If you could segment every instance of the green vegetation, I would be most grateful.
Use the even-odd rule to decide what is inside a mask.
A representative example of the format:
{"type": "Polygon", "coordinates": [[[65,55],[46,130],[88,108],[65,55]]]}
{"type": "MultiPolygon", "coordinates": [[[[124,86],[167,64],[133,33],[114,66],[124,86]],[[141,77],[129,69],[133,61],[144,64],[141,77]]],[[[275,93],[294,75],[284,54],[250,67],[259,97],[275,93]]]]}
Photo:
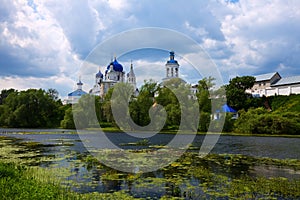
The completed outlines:
{"type": "Polygon", "coordinates": [[[281,134],[287,134],[294,135],[300,133],[300,116],[299,112],[280,111],[276,111],[270,112],[263,108],[253,108],[246,111],[240,111],[240,116],[235,123],[235,132],[242,133],[265,134],[272,134],[276,135],[281,134]]]}
{"type": "Polygon", "coordinates": [[[2,90],[0,94],[0,127],[47,128],[52,128],[59,127],[69,129],[81,128],[84,129],[96,129],[100,126],[105,131],[141,131],[145,126],[149,130],[171,133],[176,133],[180,129],[196,131],[196,126],[198,122],[198,132],[207,132],[210,125],[215,125],[217,128],[218,120],[212,120],[212,115],[226,102],[218,101],[219,97],[226,93],[228,105],[232,107],[238,111],[240,117],[236,120],[232,118],[232,113],[224,113],[219,117],[225,121],[223,132],[229,133],[231,132],[245,134],[300,135],[300,123],[299,119],[300,107],[300,95],[278,96],[254,98],[245,91],[252,87],[255,81],[254,77],[248,76],[234,78],[230,80],[229,84],[222,87],[217,90],[213,90],[214,84],[214,78],[210,77],[199,80],[197,87],[198,92],[195,96],[190,94],[190,85],[185,83],[180,79],[174,79],[164,82],[163,86],[151,80],[145,81],[140,90],[140,94],[136,97],[132,95],[130,86],[125,84],[116,85],[121,92],[118,96],[114,96],[115,100],[111,102],[114,88],[110,89],[103,99],[97,96],[87,95],[82,96],[78,104],[72,105],[63,105],[58,98],[58,92],[54,89],[49,89],[48,91],[32,89],[25,91],[17,91],[13,89],[7,90],[2,90]],[[113,115],[112,107],[115,108],[115,112],[120,108],[129,108],[117,113],[120,119],[125,119],[121,122],[116,122],[113,115]],[[212,98],[217,102],[217,107],[212,109],[212,98]],[[188,115],[182,117],[183,113],[188,113],[188,115]],[[185,127],[179,126],[185,123],[185,127]]]}
{"type": "MultiPolygon", "coordinates": [[[[41,154],[43,144],[35,142],[30,142],[18,141],[12,138],[0,137],[0,199],[37,199],[134,199],[134,196],[140,196],[148,200],[152,190],[159,196],[150,199],[216,199],[220,198],[239,199],[296,199],[300,198],[300,181],[295,179],[289,179],[282,177],[273,177],[253,176],[249,173],[255,166],[276,167],[280,169],[300,170],[300,161],[296,159],[286,159],[256,158],[243,155],[225,154],[210,154],[205,157],[201,157],[196,153],[186,152],[177,160],[155,172],[151,173],[129,173],[121,172],[103,165],[93,156],[84,154],[76,155],[77,160],[73,160],[74,163],[69,167],[65,166],[63,168],[56,166],[45,168],[32,166],[49,160],[56,161],[63,159],[73,158],[74,152],[70,152],[65,158],[44,158],[41,154]],[[71,186],[80,188],[80,186],[89,187],[98,186],[98,181],[90,181],[85,183],[78,180],[69,180],[69,177],[77,173],[72,169],[85,166],[87,170],[92,169],[97,169],[97,173],[93,173],[92,180],[101,180],[102,184],[115,185],[123,184],[133,187],[129,188],[124,187],[119,191],[112,190],[110,193],[101,193],[95,192],[83,194],[77,193],[71,190],[71,186]]],[[[119,157],[120,151],[105,149],[105,156],[109,157],[114,162],[120,162],[124,166],[129,159],[119,157]]],[[[151,150],[147,147],[137,152],[138,155],[130,159],[136,159],[140,163],[149,164],[150,160],[146,156],[151,150]]],[[[140,140],[141,144],[146,144],[148,141],[140,140]]],[[[152,148],[161,149],[160,145],[152,148]]],[[[170,150],[170,157],[175,152],[170,150]]],[[[161,159],[158,155],[157,159],[161,159]]]]}
{"type": "Polygon", "coordinates": [[[248,109],[250,106],[251,108],[251,103],[248,101],[251,99],[251,95],[246,93],[245,91],[248,89],[252,88],[255,82],[255,78],[251,76],[245,76],[241,77],[236,77],[230,80],[228,85],[225,86],[226,90],[226,95],[229,106],[230,104],[234,109],[238,110],[243,109],[248,109]]]}
{"type": "Polygon", "coordinates": [[[236,121],[226,117],[225,123],[223,131],[228,132],[232,132],[245,134],[278,135],[300,135],[300,122],[299,118],[300,108],[300,95],[280,96],[265,97],[259,98],[254,98],[250,95],[246,93],[246,89],[252,88],[254,79],[250,77],[247,76],[243,77],[237,77],[231,80],[229,84],[226,87],[226,92],[229,105],[233,106],[237,111],[238,109],[239,117],[236,121]]]}
{"type": "Polygon", "coordinates": [[[124,192],[104,193],[96,193],[98,192],[84,194],[76,193],[71,191],[67,188],[62,186],[58,180],[53,178],[53,174],[48,171],[48,170],[40,168],[27,167],[12,163],[4,163],[0,162],[0,199],[22,199],[26,200],[45,199],[59,199],[63,200],[68,199],[94,199],[96,200],[101,199],[105,200],[110,199],[122,199],[129,200],[134,198],[124,192]]]}
{"type": "Polygon", "coordinates": [[[21,91],[19,92],[12,89],[10,90],[4,90],[1,92],[0,109],[0,126],[11,127],[34,128],[44,128],[59,127],[61,121],[64,115],[64,108],[60,100],[58,100],[57,91],[53,89],[48,90],[47,92],[41,89],[38,90],[34,89],[29,89],[25,91],[21,91]]]}

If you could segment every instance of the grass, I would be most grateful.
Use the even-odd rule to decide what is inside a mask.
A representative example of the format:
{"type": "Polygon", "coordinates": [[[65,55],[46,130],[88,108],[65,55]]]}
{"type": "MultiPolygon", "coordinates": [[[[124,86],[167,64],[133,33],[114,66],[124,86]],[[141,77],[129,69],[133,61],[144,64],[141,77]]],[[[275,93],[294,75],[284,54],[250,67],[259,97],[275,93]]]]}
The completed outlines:
{"type": "Polygon", "coordinates": [[[67,187],[63,187],[57,179],[52,179],[53,175],[47,169],[39,168],[27,167],[23,166],[13,163],[6,163],[0,162],[0,199],[20,199],[24,200],[47,199],[100,199],[122,199],[129,200],[134,198],[124,192],[105,193],[101,193],[93,192],[95,193],[82,194],[70,191],[67,187]]]}

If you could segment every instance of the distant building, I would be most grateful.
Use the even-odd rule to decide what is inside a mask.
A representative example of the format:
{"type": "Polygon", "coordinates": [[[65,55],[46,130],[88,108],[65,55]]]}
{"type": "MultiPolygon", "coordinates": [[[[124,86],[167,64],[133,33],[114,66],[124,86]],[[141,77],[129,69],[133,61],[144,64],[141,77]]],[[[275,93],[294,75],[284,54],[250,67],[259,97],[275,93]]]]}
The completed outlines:
{"type": "MultiPolygon", "coordinates": [[[[104,97],[107,93],[110,88],[113,88],[116,83],[128,83],[132,85],[134,89],[134,96],[138,96],[139,92],[137,87],[136,78],[132,62],[131,61],[130,70],[125,76],[125,72],[122,65],[118,62],[115,57],[106,68],[104,75],[100,69],[95,75],[95,82],[93,88],[89,92],[89,93],[97,96],[104,97]]],[[[165,78],[163,78],[161,84],[163,87],[164,82],[172,79],[173,78],[179,78],[179,64],[177,60],[175,60],[175,51],[170,51],[169,54],[169,58],[165,65],[165,78]]],[[[78,84],[78,89],[68,95],[67,103],[76,103],[82,94],[86,94],[82,89],[82,85],[81,80],[78,84]]],[[[190,98],[196,99],[196,93],[198,92],[197,85],[191,87],[191,93],[190,98]]],[[[184,83],[187,82],[182,79],[180,80],[184,83]]]]}
{"type": "Polygon", "coordinates": [[[281,95],[300,94],[300,76],[286,77],[282,78],[278,72],[272,72],[274,73],[263,74],[255,76],[253,76],[257,79],[254,85],[251,89],[246,91],[246,92],[250,93],[255,97],[281,95]]]}
{"type": "Polygon", "coordinates": [[[300,94],[300,76],[293,76],[291,77],[285,77],[281,79],[276,83],[271,85],[271,90],[267,91],[267,94],[269,95],[273,94],[271,92],[275,93],[278,95],[285,95],[296,94],[300,94]]]}
{"type": "Polygon", "coordinates": [[[162,80],[164,81],[174,78],[178,78],[179,76],[179,65],[177,61],[177,60],[173,59],[175,58],[175,54],[174,51],[171,51],[170,53],[170,57],[166,64],[165,63],[166,73],[166,77],[162,80]]]}
{"type": "Polygon", "coordinates": [[[66,102],[68,104],[73,104],[78,103],[78,101],[81,97],[82,96],[88,93],[86,93],[86,92],[82,90],[82,86],[83,84],[79,78],[79,82],[77,84],[77,89],[74,91],[68,94],[68,98],[66,102]]]}
{"type": "MultiPolygon", "coordinates": [[[[99,71],[96,75],[95,84],[91,90],[90,91],[91,94],[96,95],[102,97],[104,97],[108,90],[113,87],[117,83],[125,83],[125,71],[123,70],[123,66],[118,62],[116,58],[107,66],[104,76],[99,69],[99,71]]],[[[130,83],[134,88],[135,93],[139,92],[138,91],[136,85],[136,77],[133,70],[133,66],[131,62],[130,72],[127,75],[127,83],[130,83]]]]}
{"type": "Polygon", "coordinates": [[[137,96],[138,96],[139,92],[139,91],[136,84],[136,77],[133,69],[133,65],[131,61],[131,64],[129,73],[127,73],[127,83],[131,84],[134,89],[134,95],[137,96]]]}

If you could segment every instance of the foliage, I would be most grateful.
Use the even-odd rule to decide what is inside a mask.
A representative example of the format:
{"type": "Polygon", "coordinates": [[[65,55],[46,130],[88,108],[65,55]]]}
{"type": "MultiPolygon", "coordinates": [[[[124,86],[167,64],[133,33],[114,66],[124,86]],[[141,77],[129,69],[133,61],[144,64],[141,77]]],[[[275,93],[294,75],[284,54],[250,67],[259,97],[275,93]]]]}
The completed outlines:
{"type": "MultiPolygon", "coordinates": [[[[19,163],[18,161],[28,160],[30,154],[37,160],[42,159],[36,156],[40,151],[35,151],[35,156],[29,151],[14,149],[10,149],[10,153],[1,151],[11,145],[15,145],[16,141],[11,141],[11,138],[2,137],[6,144],[1,148],[0,163],[0,199],[58,199],[133,199],[133,196],[139,196],[146,199],[249,199],[299,199],[300,195],[300,180],[295,178],[271,177],[258,177],[252,174],[253,167],[258,166],[262,166],[268,169],[276,168],[294,170],[295,175],[300,168],[300,160],[296,159],[278,159],[254,157],[236,154],[210,154],[204,157],[199,156],[198,152],[187,152],[175,161],[155,172],[143,173],[128,173],[119,171],[102,165],[96,157],[84,154],[76,154],[76,158],[70,160],[70,165],[57,168],[52,168],[28,167],[10,163],[13,161],[19,163]],[[72,181],[69,180],[70,176],[75,173],[72,169],[77,168],[84,168],[85,165],[87,170],[97,168],[96,173],[89,173],[92,177],[86,177],[89,183],[84,183],[76,179],[72,181]],[[112,190],[108,193],[100,193],[94,192],[83,194],[72,192],[66,185],[73,187],[77,191],[84,186],[83,191],[89,187],[95,188],[99,187],[99,182],[105,186],[109,185],[112,190]],[[21,150],[27,153],[23,156],[18,153],[21,150]],[[15,154],[20,159],[11,159],[15,154]],[[61,178],[66,178],[65,182],[61,178]],[[116,190],[121,190],[118,192],[113,192],[116,190]]],[[[105,155],[124,165],[126,162],[126,158],[118,156],[119,152],[111,149],[105,149],[105,155]]],[[[29,142],[24,141],[19,144],[43,147],[43,144],[29,142]]],[[[145,156],[141,156],[138,161],[147,164],[152,160],[145,156]]],[[[149,142],[146,140],[139,140],[138,144],[148,146],[149,142]]],[[[147,146],[142,149],[137,150],[138,154],[149,151],[147,146]]],[[[170,157],[174,156],[175,151],[169,150],[170,157]]],[[[74,153],[71,151],[67,151],[66,158],[74,153]]],[[[162,160],[158,155],[156,159],[162,160]]],[[[137,159],[138,155],[132,158],[137,159]]],[[[123,151],[132,151],[132,149],[123,151]]]]}
{"type": "Polygon", "coordinates": [[[61,127],[65,129],[75,129],[74,119],[73,118],[72,108],[70,105],[69,108],[65,110],[65,113],[64,118],[61,122],[61,127]]]}
{"type": "Polygon", "coordinates": [[[97,127],[99,125],[97,113],[99,113],[99,108],[100,107],[96,106],[100,100],[99,101],[99,97],[95,97],[94,95],[87,94],[82,96],[79,100],[77,104],[72,105],[73,116],[76,127],[80,129],[85,128],[97,127]]]}
{"type": "Polygon", "coordinates": [[[137,125],[141,126],[145,126],[149,124],[150,122],[149,109],[153,106],[154,102],[154,96],[158,89],[158,84],[152,80],[148,80],[150,81],[145,81],[143,86],[141,87],[139,95],[135,98],[131,99],[131,101],[129,105],[129,109],[130,115],[132,119],[137,125]]]}
{"type": "Polygon", "coordinates": [[[201,112],[200,115],[198,130],[198,131],[203,132],[207,132],[207,131],[209,127],[209,125],[211,121],[211,117],[210,113],[206,112],[201,112]]]}
{"type": "Polygon", "coordinates": [[[197,97],[199,105],[200,112],[204,112],[211,113],[211,100],[210,98],[212,91],[211,91],[214,85],[214,81],[215,79],[211,77],[207,78],[204,78],[198,81],[198,85],[197,89],[198,89],[197,97]]]}
{"type": "MultiPolygon", "coordinates": [[[[232,132],[234,128],[235,119],[231,118],[233,117],[233,114],[231,113],[226,113],[224,122],[223,131],[224,132],[228,132],[226,133],[231,132],[232,132]]],[[[220,116],[223,117],[225,116],[220,116]]]]}
{"type": "Polygon", "coordinates": [[[104,113],[100,115],[104,116],[103,117],[103,121],[105,119],[106,122],[110,122],[115,125],[114,120],[111,108],[111,102],[110,102],[113,91],[113,88],[110,88],[105,96],[102,104],[102,109],[100,110],[104,113]]]}
{"type": "Polygon", "coordinates": [[[165,128],[170,129],[175,129],[188,130],[192,131],[196,130],[196,126],[198,125],[199,107],[198,102],[194,100],[191,96],[190,85],[186,84],[185,82],[178,78],[173,78],[163,83],[163,87],[159,88],[158,93],[156,100],[158,104],[163,106],[167,114],[167,118],[165,128]]]}
{"type": "Polygon", "coordinates": [[[248,112],[240,111],[240,116],[237,120],[235,124],[235,131],[240,133],[271,134],[298,134],[300,130],[300,113],[287,112],[283,113],[279,112],[269,112],[263,108],[257,108],[255,109],[253,108],[248,110],[248,112]]]}
{"type": "Polygon", "coordinates": [[[4,101],[10,93],[13,93],[17,91],[13,89],[9,89],[7,90],[5,89],[1,91],[0,96],[0,104],[1,106],[4,102],[4,101]]]}
{"type": "Polygon", "coordinates": [[[251,94],[247,94],[246,91],[248,89],[252,88],[255,82],[255,77],[249,76],[243,76],[241,77],[236,77],[230,80],[228,85],[224,86],[226,87],[226,95],[228,104],[237,110],[244,109],[248,109],[249,107],[249,102],[246,100],[252,97],[251,94]]]}
{"type": "Polygon", "coordinates": [[[273,111],[284,112],[288,111],[291,112],[300,112],[300,95],[292,95],[288,96],[276,96],[268,97],[267,99],[273,111]]]}
{"type": "Polygon", "coordinates": [[[40,173],[41,168],[34,168],[26,167],[18,165],[11,163],[4,163],[0,162],[0,199],[22,199],[26,200],[45,199],[95,199],[122,199],[129,200],[134,198],[124,192],[104,193],[95,193],[82,194],[76,193],[71,191],[67,188],[62,187],[59,181],[55,181],[52,176],[47,170],[43,170],[43,173],[40,173]]]}
{"type": "Polygon", "coordinates": [[[60,100],[56,100],[55,96],[53,96],[41,89],[27,89],[29,90],[19,92],[14,90],[6,91],[1,92],[2,96],[6,96],[7,93],[9,93],[7,97],[5,97],[2,105],[0,105],[0,126],[17,127],[33,128],[42,127],[58,127],[63,116],[62,104],[60,100]]]}

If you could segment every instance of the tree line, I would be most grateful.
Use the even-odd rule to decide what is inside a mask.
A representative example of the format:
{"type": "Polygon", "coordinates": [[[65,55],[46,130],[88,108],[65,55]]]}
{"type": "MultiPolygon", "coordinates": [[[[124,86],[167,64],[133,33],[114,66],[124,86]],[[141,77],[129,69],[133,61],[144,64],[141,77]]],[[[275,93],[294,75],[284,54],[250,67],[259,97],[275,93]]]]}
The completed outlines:
{"type": "Polygon", "coordinates": [[[29,89],[25,91],[19,91],[12,89],[7,90],[2,90],[0,96],[0,125],[3,127],[12,127],[33,128],[46,127],[44,128],[60,127],[60,122],[65,112],[61,100],[58,99],[58,92],[54,89],[50,89],[47,91],[40,89],[29,89]]]}
{"type": "Polygon", "coordinates": [[[0,126],[5,127],[40,128],[55,128],[59,127],[68,129],[94,127],[116,127],[124,129],[129,129],[134,126],[143,127],[151,125],[153,129],[160,126],[159,121],[163,121],[163,130],[178,130],[183,123],[186,129],[196,130],[200,132],[206,132],[210,124],[217,122],[212,117],[217,109],[221,109],[222,105],[226,103],[239,112],[239,119],[232,119],[232,113],[224,113],[220,116],[226,121],[223,128],[223,132],[233,132],[253,134],[298,134],[300,130],[300,122],[299,118],[300,104],[300,96],[294,95],[287,97],[278,96],[272,97],[253,98],[251,94],[246,93],[246,90],[251,88],[255,82],[255,78],[251,76],[244,76],[231,79],[228,84],[216,89],[214,87],[214,78],[210,77],[199,80],[197,86],[197,94],[192,94],[190,90],[191,86],[178,78],[172,79],[161,84],[151,80],[145,81],[141,88],[138,96],[133,95],[131,86],[124,83],[110,89],[106,95],[102,98],[88,94],[81,97],[78,103],[73,105],[63,105],[61,101],[58,97],[58,92],[54,89],[50,89],[46,91],[41,89],[31,89],[24,91],[19,91],[12,89],[6,90],[2,90],[0,96],[0,126]],[[114,117],[115,111],[123,121],[119,122],[114,117]],[[227,102],[219,97],[226,94],[227,102]],[[213,108],[212,104],[212,98],[217,105],[213,108]],[[121,112],[124,107],[126,109],[121,112]],[[113,92],[117,90],[120,92],[113,92]]]}

